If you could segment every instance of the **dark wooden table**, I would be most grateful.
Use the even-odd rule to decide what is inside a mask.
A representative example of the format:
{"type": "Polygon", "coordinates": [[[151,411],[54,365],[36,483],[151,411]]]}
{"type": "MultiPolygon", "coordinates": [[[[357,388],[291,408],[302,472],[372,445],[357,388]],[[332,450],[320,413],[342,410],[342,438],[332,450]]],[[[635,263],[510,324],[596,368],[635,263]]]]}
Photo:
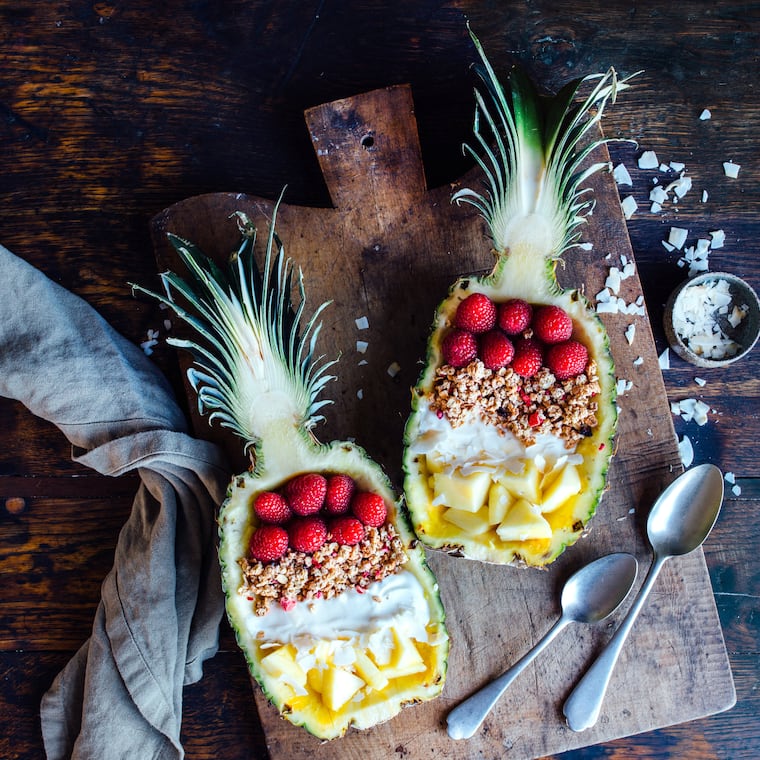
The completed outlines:
{"type": "MultiPolygon", "coordinates": [[[[691,241],[723,228],[727,244],[710,255],[711,269],[735,272],[760,288],[760,175],[756,146],[760,99],[757,87],[760,11],[758,3],[652,2],[558,2],[429,1],[385,2],[274,1],[45,3],[0,1],[0,242],[91,303],[128,338],[139,344],[161,322],[154,306],[132,299],[127,281],[149,282],[156,269],[149,233],[149,218],[177,200],[209,191],[240,191],[271,198],[287,183],[289,204],[330,205],[302,117],[305,108],[386,85],[411,82],[429,187],[453,182],[470,167],[458,147],[470,130],[473,49],[464,28],[468,18],[498,68],[520,59],[546,87],[614,65],[622,74],[644,69],[634,88],[609,109],[605,124],[608,135],[633,138],[639,145],[612,145],[612,157],[630,167],[640,208],[628,225],[659,350],[666,346],[660,323],[665,298],[685,274],[661,243],[671,225],[689,229],[691,241]],[[655,216],[645,209],[651,174],[635,170],[639,151],[654,150],[662,162],[683,162],[695,186],[680,203],[655,216]],[[742,166],[738,179],[725,178],[722,163],[731,160],[742,166]],[[699,120],[706,107],[713,118],[699,120]]],[[[64,436],[17,403],[0,398],[0,758],[42,757],[38,710],[41,694],[88,634],[102,579],[111,565],[117,533],[130,508],[135,479],[103,479],[73,462],[64,436]]],[[[754,758],[760,756],[760,562],[758,558],[760,489],[757,441],[760,436],[760,352],[758,348],[749,358],[724,370],[698,370],[674,358],[664,377],[670,399],[701,398],[713,409],[705,427],[675,419],[676,431],[694,441],[696,462],[709,461],[736,475],[741,495],[730,493],[705,551],[736,684],[738,704],[726,713],[577,752],[572,757],[754,758]]],[[[204,680],[186,690],[183,738],[189,758],[265,758],[266,752],[242,659],[225,624],[221,651],[207,666],[204,680]]],[[[182,394],[175,354],[163,348],[154,357],[182,394]]],[[[25,298],[4,282],[4,297],[25,298]]]]}

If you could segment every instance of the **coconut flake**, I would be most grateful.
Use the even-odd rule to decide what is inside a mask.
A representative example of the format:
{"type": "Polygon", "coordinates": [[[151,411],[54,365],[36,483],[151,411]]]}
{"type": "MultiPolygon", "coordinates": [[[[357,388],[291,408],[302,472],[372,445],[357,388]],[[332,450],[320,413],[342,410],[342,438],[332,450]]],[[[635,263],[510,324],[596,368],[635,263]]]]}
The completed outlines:
{"type": "Polygon", "coordinates": [[[633,361],[633,366],[640,366],[644,361],[643,357],[639,356],[633,361]]]}
{"type": "Polygon", "coordinates": [[[701,113],[699,117],[699,119],[703,121],[711,119],[711,113],[709,109],[705,108],[701,113]]]}
{"type": "Polygon", "coordinates": [[[364,396],[363,389],[358,389],[356,395],[359,400],[362,400],[364,396]]]}
{"type": "Polygon", "coordinates": [[[367,316],[363,316],[355,320],[355,323],[358,330],[364,330],[369,328],[369,324],[367,316]]]}
{"type": "Polygon", "coordinates": [[[635,335],[636,329],[636,325],[632,323],[627,328],[625,332],[625,337],[629,345],[632,345],[635,335]]]}
{"type": "Polygon", "coordinates": [[[638,167],[641,169],[655,169],[659,167],[659,163],[655,151],[644,151],[638,160],[638,167]]]}
{"type": "Polygon", "coordinates": [[[391,377],[396,377],[399,373],[401,371],[401,367],[398,363],[394,361],[389,366],[387,369],[387,374],[391,377]]]}
{"type": "Polygon", "coordinates": [[[684,435],[678,444],[678,448],[681,461],[684,467],[687,468],[692,464],[694,457],[694,452],[692,444],[688,436],[684,435]]]}
{"type": "Polygon", "coordinates": [[[723,229],[719,229],[714,231],[710,231],[709,234],[711,236],[711,240],[710,247],[713,249],[723,248],[725,241],[725,233],[723,229]]]}
{"type": "Polygon", "coordinates": [[[708,199],[709,195],[707,191],[703,189],[702,193],[701,200],[702,203],[706,203],[708,199]]]}
{"type": "Polygon", "coordinates": [[[667,370],[665,369],[670,369],[670,359],[669,348],[666,348],[658,357],[658,362],[660,369],[667,370]]]}
{"type": "Polygon", "coordinates": [[[724,478],[727,483],[731,484],[735,484],[736,481],[734,473],[729,471],[724,474],[724,478]]]}
{"type": "Polygon", "coordinates": [[[623,163],[619,163],[613,170],[613,178],[618,185],[623,185],[632,186],[632,180],[629,172],[623,163]]]}
{"type": "Polygon", "coordinates": [[[680,251],[686,241],[688,234],[688,230],[683,228],[671,227],[669,232],[668,243],[680,251]]]}
{"type": "Polygon", "coordinates": [[[360,341],[356,341],[356,348],[357,352],[362,353],[362,354],[367,352],[368,346],[368,342],[359,340],[360,341]]]}
{"type": "Polygon", "coordinates": [[[638,205],[635,200],[633,196],[629,195],[624,198],[621,204],[625,219],[629,220],[638,209],[638,205]]]}
{"type": "Polygon", "coordinates": [[[694,377],[694,381],[699,387],[703,387],[705,386],[707,381],[703,378],[699,377],[694,377]]]}
{"type": "Polygon", "coordinates": [[[731,490],[734,495],[737,496],[741,495],[741,487],[738,485],[734,485],[731,490]]]}
{"type": "Polygon", "coordinates": [[[669,200],[668,194],[662,186],[658,185],[651,190],[649,194],[649,200],[659,204],[663,204],[669,200]]]}
{"type": "Polygon", "coordinates": [[[676,172],[682,172],[685,168],[685,164],[681,162],[671,161],[669,164],[670,169],[676,172]]]}
{"type": "Polygon", "coordinates": [[[723,167],[725,176],[732,178],[737,178],[741,167],[741,165],[737,164],[732,161],[723,162],[723,167]]]}

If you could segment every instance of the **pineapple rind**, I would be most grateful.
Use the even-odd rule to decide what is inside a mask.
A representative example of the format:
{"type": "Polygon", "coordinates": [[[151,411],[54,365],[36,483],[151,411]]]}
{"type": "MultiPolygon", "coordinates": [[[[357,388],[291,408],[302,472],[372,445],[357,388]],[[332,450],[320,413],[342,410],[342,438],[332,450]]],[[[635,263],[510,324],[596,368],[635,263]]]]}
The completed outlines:
{"type": "Polygon", "coordinates": [[[300,726],[321,739],[332,739],[343,735],[349,727],[367,728],[394,717],[405,704],[429,700],[441,694],[445,678],[449,645],[445,627],[445,615],[435,579],[426,562],[424,551],[416,542],[403,506],[395,497],[388,478],[380,467],[366,456],[365,452],[353,443],[335,442],[323,445],[301,436],[301,444],[292,442],[284,459],[270,456],[267,460],[272,468],[258,475],[250,471],[234,477],[219,513],[219,556],[228,618],[246,659],[249,670],[268,699],[289,722],[300,726]],[[362,703],[350,702],[337,712],[328,710],[315,695],[290,698],[261,667],[261,642],[247,634],[242,611],[246,601],[237,593],[243,578],[237,559],[245,555],[252,530],[250,505],[258,492],[275,488],[294,475],[307,471],[341,472],[351,475],[360,487],[379,492],[390,506],[389,517],[407,548],[409,559],[400,572],[412,572],[423,587],[429,607],[430,623],[434,637],[428,648],[427,670],[423,673],[392,680],[383,692],[375,692],[362,703]]]}

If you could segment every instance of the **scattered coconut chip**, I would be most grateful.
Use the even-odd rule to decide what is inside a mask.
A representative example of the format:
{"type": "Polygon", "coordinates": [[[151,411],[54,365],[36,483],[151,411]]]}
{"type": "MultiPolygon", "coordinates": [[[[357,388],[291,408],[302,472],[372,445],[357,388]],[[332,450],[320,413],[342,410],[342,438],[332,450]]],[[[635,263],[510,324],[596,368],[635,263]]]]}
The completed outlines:
{"type": "Polygon", "coordinates": [[[714,231],[709,232],[711,239],[710,247],[713,249],[723,248],[725,241],[725,233],[723,229],[719,229],[714,231]]]}
{"type": "Polygon", "coordinates": [[[640,366],[644,361],[643,357],[639,356],[633,361],[633,365],[636,366],[640,366]]]}
{"type": "Polygon", "coordinates": [[[624,215],[627,220],[631,218],[638,208],[638,205],[635,200],[634,197],[629,195],[624,198],[621,204],[624,215]]]}
{"type": "Polygon", "coordinates": [[[356,341],[356,348],[357,352],[362,353],[362,354],[367,352],[368,347],[368,342],[364,341],[356,341]]]}
{"type": "Polygon", "coordinates": [[[699,387],[703,387],[705,386],[707,381],[703,378],[699,377],[694,377],[694,381],[699,387]]]}
{"type": "Polygon", "coordinates": [[[613,266],[610,269],[604,285],[608,290],[617,295],[619,292],[621,281],[621,274],[618,268],[613,266]]]}
{"type": "Polygon", "coordinates": [[[358,399],[361,400],[363,399],[363,389],[358,389],[356,394],[358,399]]]}
{"type": "Polygon", "coordinates": [[[663,163],[661,163],[658,168],[660,169],[658,170],[664,173],[668,172],[670,168],[667,164],[663,163]]]}
{"type": "Polygon", "coordinates": [[[659,203],[653,202],[650,206],[650,213],[657,214],[661,212],[662,211],[662,207],[659,203]]]}
{"type": "Polygon", "coordinates": [[[401,369],[400,365],[394,361],[389,366],[387,369],[387,374],[391,377],[396,377],[401,369]]]}
{"type": "Polygon", "coordinates": [[[735,475],[734,473],[729,471],[724,474],[724,478],[727,483],[731,484],[735,484],[736,480],[735,479],[735,475]]]}
{"type": "Polygon", "coordinates": [[[649,196],[649,200],[657,203],[662,204],[666,202],[669,198],[669,197],[665,189],[661,186],[657,185],[650,191],[649,196]]]}
{"type": "Polygon", "coordinates": [[[369,328],[369,324],[368,320],[366,316],[363,316],[355,320],[355,323],[358,330],[364,330],[369,328]]]}
{"type": "Polygon", "coordinates": [[[632,323],[627,328],[625,332],[625,337],[629,345],[632,345],[635,335],[636,329],[636,325],[632,323]]]}
{"type": "Polygon", "coordinates": [[[683,228],[671,227],[669,232],[668,241],[666,241],[676,249],[681,250],[681,249],[686,241],[688,234],[688,230],[683,228]]]}
{"type": "Polygon", "coordinates": [[[147,339],[139,344],[146,355],[149,356],[153,354],[153,348],[158,344],[159,330],[147,329],[147,339]]]}
{"type": "Polygon", "coordinates": [[[670,352],[668,347],[658,356],[658,363],[661,370],[670,369],[670,352]]]}
{"type": "Polygon", "coordinates": [[[678,444],[678,448],[681,461],[684,467],[687,468],[692,464],[694,457],[694,452],[692,444],[688,436],[684,435],[678,444]]]}
{"type": "Polygon", "coordinates": [[[701,201],[702,203],[706,203],[709,197],[708,191],[704,190],[702,192],[701,201]]]}
{"type": "Polygon", "coordinates": [[[613,178],[618,185],[623,185],[632,186],[632,180],[629,172],[624,164],[620,163],[613,169],[613,178]]]}
{"type": "Polygon", "coordinates": [[[622,395],[633,387],[632,381],[621,378],[616,381],[616,386],[617,396],[622,395]]]}
{"type": "Polygon", "coordinates": [[[357,366],[363,366],[368,365],[368,361],[365,359],[363,359],[359,361],[357,366]]]}
{"type": "Polygon", "coordinates": [[[593,250],[593,243],[591,242],[582,242],[584,243],[579,243],[578,246],[581,250],[585,251],[589,251],[593,250]]]}
{"type": "Polygon", "coordinates": [[[163,323],[164,327],[167,331],[171,330],[172,326],[172,323],[170,319],[166,319],[163,323]]]}
{"type": "Polygon", "coordinates": [[[655,169],[659,167],[659,163],[655,151],[644,151],[638,160],[638,167],[641,169],[655,169]]]}
{"type": "Polygon", "coordinates": [[[707,120],[711,119],[711,114],[710,110],[705,108],[701,113],[699,117],[700,120],[707,120]]]}
{"type": "Polygon", "coordinates": [[[742,166],[731,161],[727,162],[723,162],[723,167],[725,176],[732,178],[737,178],[741,167],[742,166]]]}
{"type": "Polygon", "coordinates": [[[686,193],[692,188],[692,179],[688,176],[684,175],[673,181],[665,190],[668,192],[673,191],[678,198],[683,198],[686,193]]]}
{"type": "Polygon", "coordinates": [[[666,241],[664,239],[663,241],[661,241],[664,248],[669,252],[675,251],[675,247],[666,241]]]}
{"type": "Polygon", "coordinates": [[[738,485],[734,485],[731,490],[734,495],[737,496],[741,495],[741,487],[738,485]]]}
{"type": "Polygon", "coordinates": [[[669,164],[670,169],[676,172],[682,172],[685,168],[685,164],[681,162],[671,161],[669,164]]]}

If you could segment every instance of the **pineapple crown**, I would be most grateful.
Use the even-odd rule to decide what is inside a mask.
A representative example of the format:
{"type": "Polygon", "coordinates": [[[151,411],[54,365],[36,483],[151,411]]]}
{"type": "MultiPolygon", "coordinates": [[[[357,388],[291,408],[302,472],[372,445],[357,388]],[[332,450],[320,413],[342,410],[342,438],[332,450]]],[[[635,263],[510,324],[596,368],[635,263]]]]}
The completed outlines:
{"type": "Polygon", "coordinates": [[[593,208],[594,202],[582,185],[594,173],[609,166],[609,162],[586,163],[590,154],[611,138],[589,139],[588,135],[600,121],[608,100],[614,102],[618,92],[629,87],[627,83],[635,74],[621,80],[612,67],[604,74],[592,75],[569,82],[553,97],[540,95],[526,73],[516,67],[509,74],[509,91],[499,81],[477,37],[469,31],[481,59],[475,68],[485,87],[485,96],[479,89],[475,90],[476,106],[473,129],[476,147],[464,143],[463,150],[473,158],[484,173],[485,192],[480,193],[466,187],[453,194],[452,201],[469,203],[477,208],[488,224],[496,253],[505,254],[522,243],[540,251],[547,259],[555,260],[566,250],[576,244],[580,235],[579,227],[593,208]],[[575,102],[577,92],[584,82],[594,82],[592,92],[581,102],[575,102]]]}
{"type": "Polygon", "coordinates": [[[325,373],[338,360],[324,361],[324,356],[315,357],[314,352],[321,325],[317,321],[322,311],[330,302],[321,303],[299,332],[306,302],[303,275],[284,254],[284,247],[275,230],[275,221],[282,194],[275,205],[267,237],[263,268],[259,271],[254,256],[256,229],[245,213],[237,211],[229,218],[236,218],[242,241],[223,269],[192,243],[172,234],[167,236],[191,275],[186,281],[171,271],[161,274],[165,296],[133,284],[134,289],[148,294],[165,304],[197,333],[199,340],[170,338],[167,343],[189,351],[194,361],[186,375],[197,394],[199,412],[210,412],[209,422],[217,421],[245,440],[245,450],[255,458],[264,427],[273,421],[309,431],[324,417],[317,412],[332,400],[318,400],[318,394],[334,376],[325,373]],[[298,294],[296,307],[293,302],[294,291],[298,294]]]}

